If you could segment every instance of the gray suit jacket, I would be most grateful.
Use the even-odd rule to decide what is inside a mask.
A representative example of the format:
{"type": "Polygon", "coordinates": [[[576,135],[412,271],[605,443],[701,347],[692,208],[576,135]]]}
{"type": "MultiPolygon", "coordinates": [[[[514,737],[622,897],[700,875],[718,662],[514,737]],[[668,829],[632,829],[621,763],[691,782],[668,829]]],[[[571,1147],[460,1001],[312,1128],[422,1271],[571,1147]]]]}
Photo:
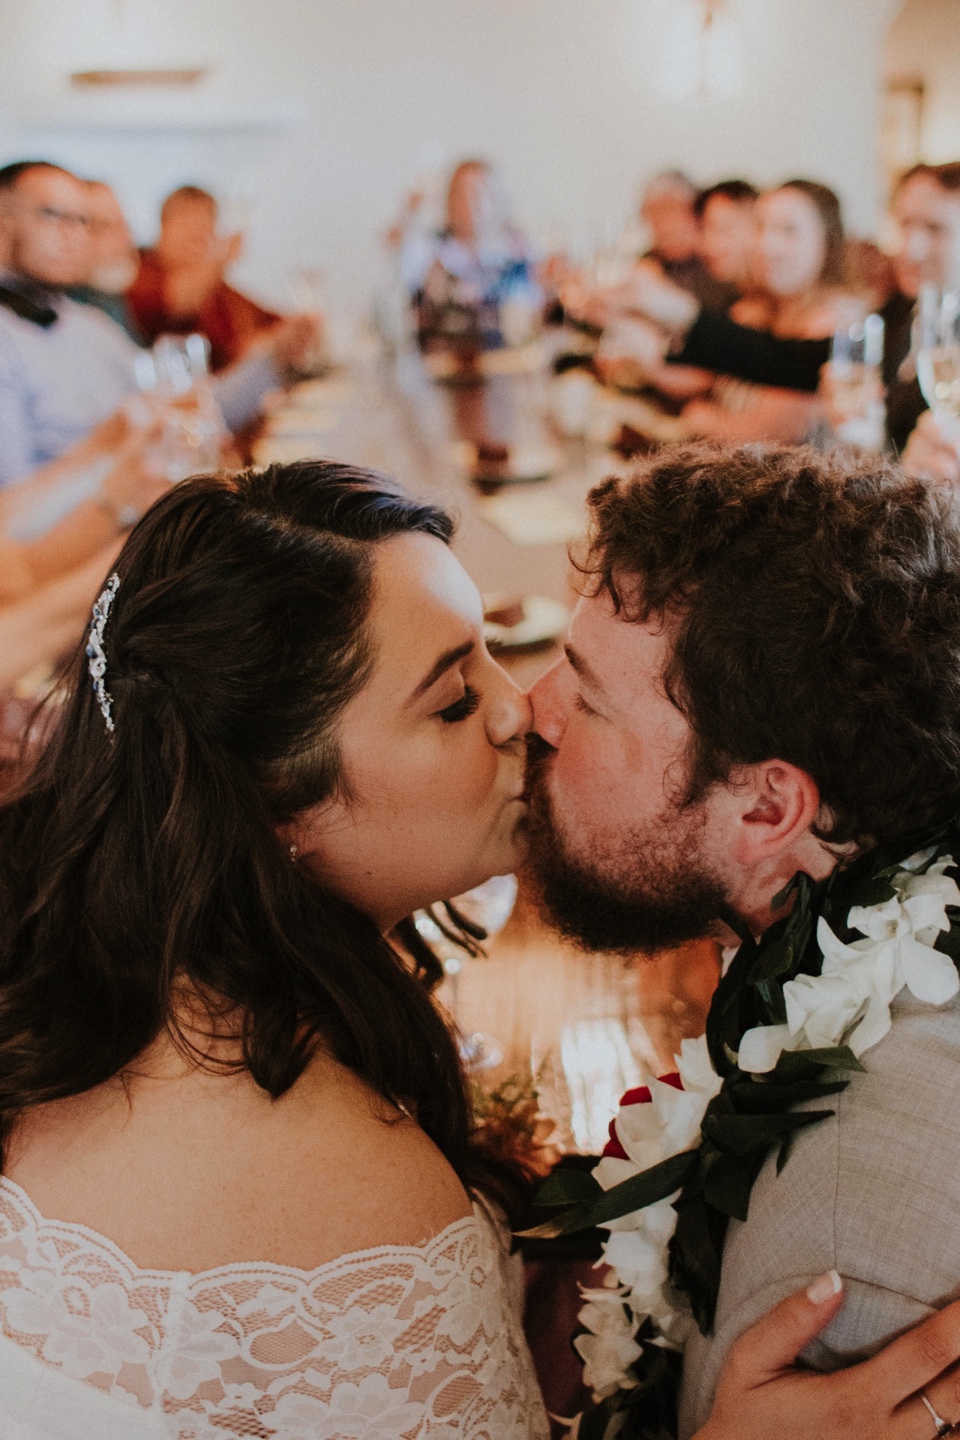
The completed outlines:
{"type": "Polygon", "coordinates": [[[881,1348],[886,1341],[960,1295],[960,997],[939,1009],[904,995],[893,1006],[893,1029],[863,1057],[866,1073],[855,1076],[842,1094],[804,1108],[834,1108],[835,1116],[801,1133],[780,1176],[769,1157],[752,1192],[747,1222],[731,1222],[724,1250],[720,1295],[712,1337],[694,1336],[685,1353],[679,1439],[686,1440],[708,1417],[720,1369],[733,1340],[778,1301],[831,1267],[845,1280],[845,1302],[839,1315],[805,1353],[805,1360],[820,1371],[841,1368],[881,1348]]]}

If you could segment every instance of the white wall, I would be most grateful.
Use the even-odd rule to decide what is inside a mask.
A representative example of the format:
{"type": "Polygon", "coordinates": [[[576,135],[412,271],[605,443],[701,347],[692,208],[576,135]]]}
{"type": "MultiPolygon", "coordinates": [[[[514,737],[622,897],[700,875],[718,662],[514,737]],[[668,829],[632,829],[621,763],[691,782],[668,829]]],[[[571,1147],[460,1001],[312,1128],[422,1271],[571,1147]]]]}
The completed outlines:
{"type": "Polygon", "coordinates": [[[921,143],[923,160],[934,163],[960,159],[960,0],[907,0],[890,30],[885,56],[885,72],[891,78],[918,78],[924,82],[925,88],[921,143]]]}
{"type": "Polygon", "coordinates": [[[797,173],[828,181],[841,192],[852,228],[867,233],[877,221],[877,95],[882,41],[897,0],[731,0],[742,40],[743,87],[737,98],[669,100],[656,88],[671,25],[685,0],[162,0],[0,0],[0,160],[38,151],[118,183],[143,234],[158,200],[176,182],[196,179],[229,196],[254,198],[243,278],[261,294],[284,301],[291,267],[310,264],[326,267],[335,304],[361,306],[378,263],[376,237],[390,218],[400,192],[430,157],[480,153],[502,161],[520,219],[538,236],[589,246],[620,227],[641,178],[666,165],[683,165],[701,182],[741,172],[762,183],[797,173]],[[65,76],[72,69],[136,63],[202,63],[213,71],[198,97],[111,101],[67,94],[65,76]],[[171,129],[170,120],[215,122],[257,109],[246,131],[171,129]],[[151,114],[166,116],[167,129],[134,133],[129,122],[151,114]],[[116,105],[113,129],[83,127],[86,114],[103,118],[116,105]],[[264,109],[287,126],[255,123],[264,109]]]}

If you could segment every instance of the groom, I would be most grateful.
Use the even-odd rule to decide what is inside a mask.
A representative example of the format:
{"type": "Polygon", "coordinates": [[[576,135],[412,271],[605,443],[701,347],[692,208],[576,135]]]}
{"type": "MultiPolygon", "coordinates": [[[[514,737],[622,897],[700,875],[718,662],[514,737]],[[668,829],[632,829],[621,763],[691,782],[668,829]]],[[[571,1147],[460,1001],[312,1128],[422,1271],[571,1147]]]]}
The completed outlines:
{"type": "MultiPolygon", "coordinates": [[[[720,915],[732,912],[757,936],[774,921],[772,901],[798,870],[822,879],[844,858],[880,843],[904,859],[960,810],[960,507],[950,492],[905,479],[893,466],[807,452],[689,448],[663,452],[629,480],[608,480],[591,494],[593,533],[565,659],[539,681],[532,694],[536,735],[530,791],[534,865],[546,906],[560,930],[594,950],[654,950],[721,931],[720,915]]],[[[729,1225],[714,1330],[689,1346],[681,1408],[681,1438],[705,1423],[722,1361],[736,1337],[782,1297],[831,1267],[844,1276],[846,1304],[805,1357],[816,1369],[850,1364],[960,1293],[960,999],[938,1008],[900,997],[893,1006],[893,1029],[864,1058],[865,1068],[831,1104],[834,1117],[802,1131],[780,1176],[770,1158],[752,1189],[748,1221],[729,1225]]]]}

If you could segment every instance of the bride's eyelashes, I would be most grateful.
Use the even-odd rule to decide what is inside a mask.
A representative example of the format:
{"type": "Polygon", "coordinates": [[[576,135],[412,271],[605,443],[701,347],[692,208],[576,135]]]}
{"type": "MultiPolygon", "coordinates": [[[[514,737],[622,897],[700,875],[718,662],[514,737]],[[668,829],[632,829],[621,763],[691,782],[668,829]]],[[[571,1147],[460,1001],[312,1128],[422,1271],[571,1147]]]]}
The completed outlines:
{"type": "Polygon", "coordinates": [[[579,692],[575,695],[573,703],[575,708],[582,713],[589,716],[595,716],[599,713],[590,706],[579,692]]]}
{"type": "Polygon", "coordinates": [[[438,716],[444,723],[453,724],[465,720],[475,713],[480,703],[481,695],[473,686],[466,684],[463,695],[454,703],[437,712],[438,716]]]}

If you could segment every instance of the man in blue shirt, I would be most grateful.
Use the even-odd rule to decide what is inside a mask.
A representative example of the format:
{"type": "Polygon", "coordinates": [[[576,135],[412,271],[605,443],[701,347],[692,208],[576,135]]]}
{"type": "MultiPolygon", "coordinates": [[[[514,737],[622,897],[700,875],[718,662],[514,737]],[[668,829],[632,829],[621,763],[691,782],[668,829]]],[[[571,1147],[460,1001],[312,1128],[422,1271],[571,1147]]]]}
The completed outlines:
{"type": "MultiPolygon", "coordinates": [[[[67,171],[45,162],[24,162],[0,168],[0,488],[14,484],[64,452],[115,411],[137,387],[134,368],[139,349],[124,331],[97,308],[68,299],[63,290],[86,281],[90,265],[88,197],[84,184],[67,171]]],[[[214,379],[213,391],[230,429],[240,429],[256,416],[265,393],[278,387],[313,338],[313,322],[305,317],[291,317],[270,334],[263,348],[214,379]]]]}

